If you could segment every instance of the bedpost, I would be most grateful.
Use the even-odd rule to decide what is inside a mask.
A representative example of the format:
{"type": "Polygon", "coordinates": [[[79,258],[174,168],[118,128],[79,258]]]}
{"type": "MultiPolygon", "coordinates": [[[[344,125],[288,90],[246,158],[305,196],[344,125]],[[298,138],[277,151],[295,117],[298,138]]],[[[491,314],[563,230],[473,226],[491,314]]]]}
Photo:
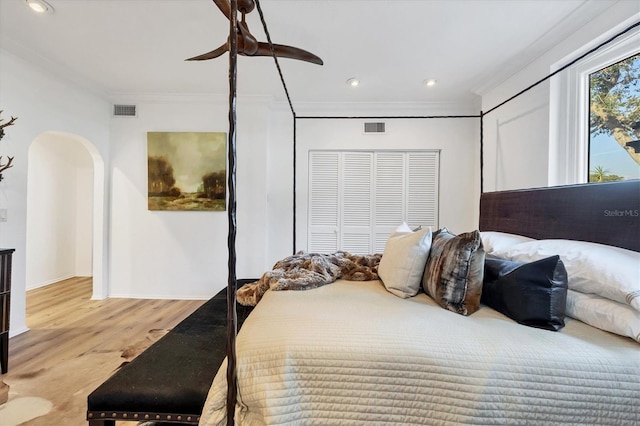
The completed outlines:
{"type": "Polygon", "coordinates": [[[297,235],[296,231],[297,223],[296,212],[297,208],[296,199],[296,192],[297,180],[296,176],[297,170],[297,117],[294,111],[293,113],[293,247],[292,254],[296,254],[297,235]]]}
{"type": "Polygon", "coordinates": [[[229,193],[228,198],[228,274],[227,297],[227,409],[227,425],[233,425],[237,394],[236,371],[236,359],[235,344],[237,331],[236,296],[237,279],[236,274],[236,250],[235,246],[237,225],[236,220],[236,118],[237,72],[237,30],[238,26],[237,15],[237,0],[231,0],[229,48],[229,124],[228,147],[228,165],[229,169],[228,184],[229,193]]]}
{"type": "Polygon", "coordinates": [[[480,194],[484,193],[484,187],[483,183],[484,179],[484,130],[483,126],[484,120],[484,114],[481,110],[479,115],[480,121],[480,194]]]}

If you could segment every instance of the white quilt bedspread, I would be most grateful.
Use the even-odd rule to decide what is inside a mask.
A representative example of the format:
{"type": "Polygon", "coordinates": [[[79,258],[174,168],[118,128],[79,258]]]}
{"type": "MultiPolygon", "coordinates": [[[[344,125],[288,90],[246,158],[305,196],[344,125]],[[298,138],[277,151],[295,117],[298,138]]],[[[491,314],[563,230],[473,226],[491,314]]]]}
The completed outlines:
{"type": "MultiPolygon", "coordinates": [[[[485,306],[471,316],[465,317],[443,309],[424,294],[408,299],[401,299],[387,292],[379,281],[357,282],[339,280],[333,284],[307,291],[268,292],[244,324],[237,338],[238,402],[235,423],[244,425],[361,424],[527,424],[594,424],[640,424],[640,345],[632,340],[602,331],[568,317],[562,331],[554,332],[522,326],[485,306]]],[[[226,418],[226,362],[214,380],[203,411],[201,425],[225,424],[226,418]]]]}

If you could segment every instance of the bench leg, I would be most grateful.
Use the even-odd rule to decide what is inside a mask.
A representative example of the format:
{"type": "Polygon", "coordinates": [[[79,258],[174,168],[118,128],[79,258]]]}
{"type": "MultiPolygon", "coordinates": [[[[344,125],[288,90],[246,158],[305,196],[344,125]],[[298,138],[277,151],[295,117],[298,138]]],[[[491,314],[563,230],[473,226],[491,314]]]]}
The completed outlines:
{"type": "Polygon", "coordinates": [[[0,334],[0,373],[5,374],[8,370],[8,353],[9,335],[8,331],[0,334]]]}

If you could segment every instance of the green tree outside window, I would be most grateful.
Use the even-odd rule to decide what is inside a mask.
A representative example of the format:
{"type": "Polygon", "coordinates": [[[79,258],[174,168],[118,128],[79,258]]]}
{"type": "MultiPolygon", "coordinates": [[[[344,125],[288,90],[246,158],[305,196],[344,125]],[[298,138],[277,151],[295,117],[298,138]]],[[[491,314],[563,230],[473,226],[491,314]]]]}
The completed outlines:
{"type": "Polygon", "coordinates": [[[589,152],[589,182],[600,182],[640,178],[640,53],[590,74],[590,129],[589,152]]]}

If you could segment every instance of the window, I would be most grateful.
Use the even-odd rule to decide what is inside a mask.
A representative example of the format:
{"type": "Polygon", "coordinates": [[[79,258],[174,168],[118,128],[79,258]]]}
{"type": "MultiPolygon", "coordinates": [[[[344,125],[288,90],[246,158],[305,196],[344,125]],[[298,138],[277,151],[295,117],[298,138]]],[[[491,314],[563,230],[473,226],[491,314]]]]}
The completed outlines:
{"type": "Polygon", "coordinates": [[[589,143],[589,182],[613,181],[640,178],[640,53],[606,67],[589,75],[590,96],[589,123],[590,128],[589,143]]]}
{"type": "MultiPolygon", "coordinates": [[[[627,152],[627,164],[633,161],[628,149],[635,150],[633,141],[639,139],[637,127],[640,104],[638,97],[638,56],[640,52],[640,28],[636,27],[620,36],[610,43],[584,58],[551,79],[549,170],[549,186],[590,182],[592,175],[598,180],[598,174],[610,175],[615,174],[625,178],[640,178],[637,162],[635,168],[635,173],[624,170],[603,161],[604,156],[615,152],[619,154],[627,152]],[[625,148],[618,142],[607,149],[603,139],[608,138],[608,145],[617,140],[615,136],[599,124],[596,114],[602,114],[598,109],[603,105],[609,105],[601,102],[607,99],[603,91],[605,87],[599,85],[606,73],[624,66],[636,69],[624,75],[635,75],[636,82],[628,81],[610,88],[620,97],[625,92],[629,102],[625,112],[630,115],[625,122],[629,124],[624,128],[630,140],[624,139],[625,148]],[[635,87],[635,101],[632,95],[631,87],[635,87]],[[636,132],[630,132],[634,126],[636,132]],[[600,101],[601,105],[593,104],[600,101]],[[629,90],[623,90],[627,85],[629,90]],[[635,125],[630,124],[634,119],[635,125]]],[[[631,18],[557,63],[551,70],[559,68],[629,27],[638,18],[631,18]]],[[[620,139],[620,130],[615,130],[616,133],[620,139]]]]}
{"type": "Polygon", "coordinates": [[[439,151],[309,151],[309,173],[308,252],[330,253],[341,250],[356,254],[382,253],[388,236],[404,221],[412,227],[427,226],[438,229],[438,197],[439,151]]]}

